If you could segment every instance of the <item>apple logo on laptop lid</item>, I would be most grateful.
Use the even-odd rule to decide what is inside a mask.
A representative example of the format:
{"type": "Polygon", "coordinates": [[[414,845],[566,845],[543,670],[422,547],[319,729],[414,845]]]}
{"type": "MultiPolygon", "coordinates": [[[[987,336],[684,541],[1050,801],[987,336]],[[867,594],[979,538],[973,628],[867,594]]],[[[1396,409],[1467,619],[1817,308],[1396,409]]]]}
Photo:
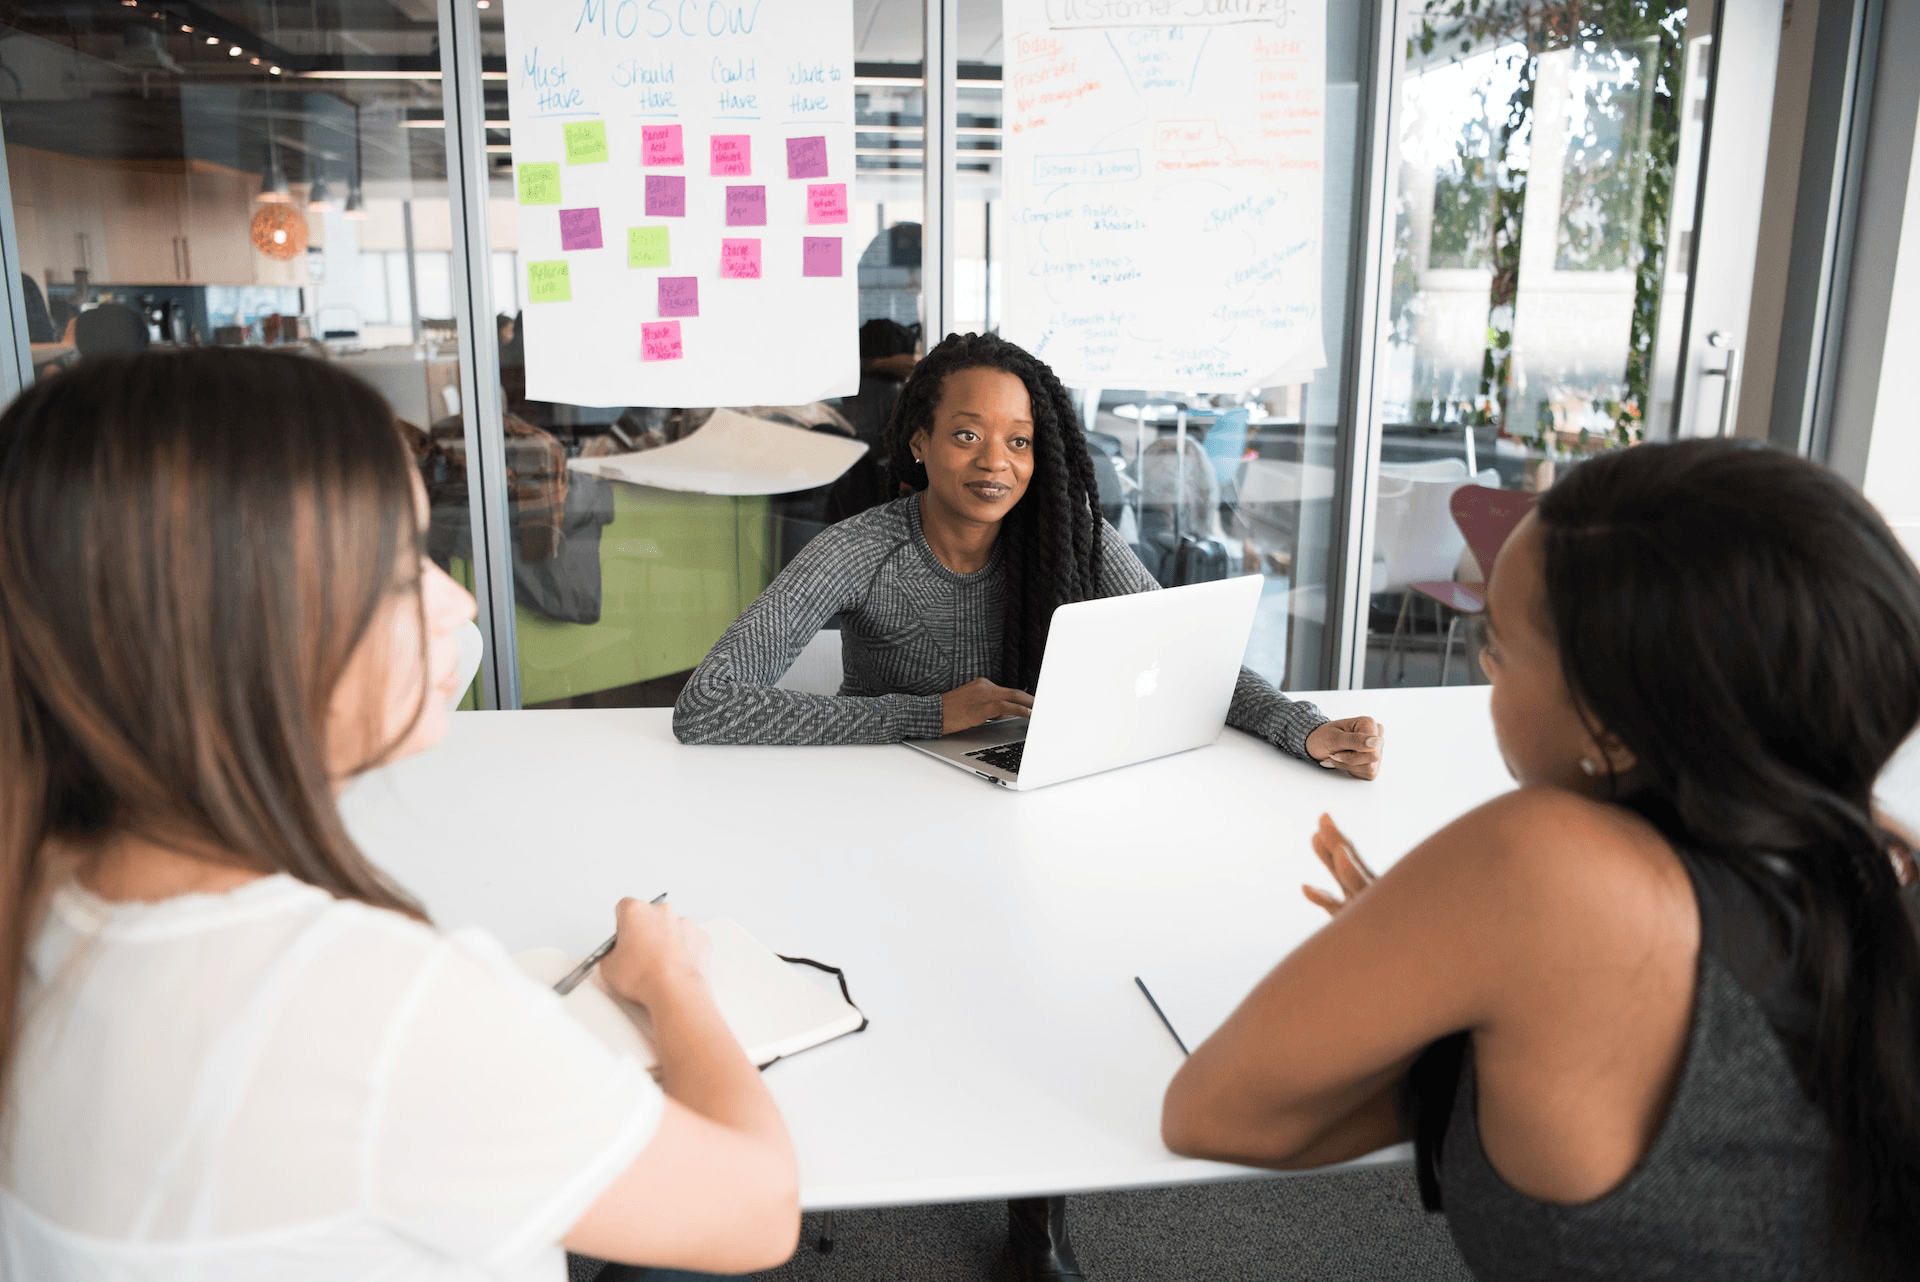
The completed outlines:
{"type": "Polygon", "coordinates": [[[1154,695],[1157,691],[1160,674],[1160,666],[1157,658],[1150,666],[1137,675],[1134,685],[1136,697],[1145,698],[1154,695]]]}

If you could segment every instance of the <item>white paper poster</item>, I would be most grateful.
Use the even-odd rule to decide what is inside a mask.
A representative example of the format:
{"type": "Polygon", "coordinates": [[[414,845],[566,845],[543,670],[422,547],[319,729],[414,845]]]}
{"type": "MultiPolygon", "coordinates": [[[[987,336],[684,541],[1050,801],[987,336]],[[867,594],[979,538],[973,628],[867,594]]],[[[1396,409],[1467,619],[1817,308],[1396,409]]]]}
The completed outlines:
{"type": "Polygon", "coordinates": [[[849,0],[516,0],[507,8],[508,69],[528,390],[531,399],[605,406],[694,406],[802,403],[858,389],[856,258],[850,223],[854,177],[852,20],[849,0]]]}
{"type": "Polygon", "coordinates": [[[1005,0],[1004,167],[1008,241],[1004,333],[1050,363],[1067,385],[1223,392],[1303,381],[1325,363],[1320,302],[1325,78],[1325,0],[1005,0]]]}

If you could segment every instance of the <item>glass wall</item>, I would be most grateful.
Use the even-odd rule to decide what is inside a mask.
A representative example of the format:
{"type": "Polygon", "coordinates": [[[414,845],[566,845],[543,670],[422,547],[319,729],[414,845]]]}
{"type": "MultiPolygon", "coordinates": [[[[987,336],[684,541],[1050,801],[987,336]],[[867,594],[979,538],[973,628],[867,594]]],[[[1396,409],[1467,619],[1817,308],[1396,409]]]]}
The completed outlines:
{"type": "MultiPolygon", "coordinates": [[[[1326,622],[1336,455],[1355,414],[1343,395],[1344,340],[1352,304],[1348,289],[1357,198],[1356,171],[1364,15],[1357,6],[1327,5],[1324,195],[1321,216],[1321,322],[1326,364],[1307,380],[1208,396],[1182,388],[1081,388],[1108,517],[1161,582],[1169,586],[1224,574],[1260,573],[1267,583],[1246,663],[1283,688],[1310,689],[1320,685],[1325,647],[1331,644],[1326,622]]],[[[959,329],[1000,328],[1006,238],[1001,210],[1003,18],[998,0],[961,0],[958,27],[955,291],[959,329]]]]}
{"type": "MultiPolygon", "coordinates": [[[[294,344],[366,376],[414,427],[434,508],[433,551],[455,574],[474,577],[458,308],[463,263],[453,256],[437,8],[430,0],[347,0],[321,11],[246,3],[206,7],[103,3],[15,11],[0,33],[0,93],[36,371],[52,374],[113,327],[77,319],[103,309],[149,342],[294,344]]],[[[1654,0],[1560,27],[1505,20],[1513,6],[1482,7],[1463,20],[1438,0],[1399,0],[1400,64],[1388,162],[1391,282],[1376,341],[1376,406],[1384,421],[1367,628],[1368,684],[1474,680],[1476,567],[1448,505],[1467,482],[1523,493],[1543,486],[1590,451],[1633,440],[1670,409],[1710,42],[1686,8],[1654,0]]],[[[521,698],[527,706],[664,705],[722,629],[824,524],[891,496],[873,452],[834,483],[798,493],[694,495],[600,480],[574,462],[679,442],[707,421],[713,406],[605,406],[528,398],[520,316],[531,295],[517,237],[504,26],[509,0],[480,5],[491,261],[485,283],[505,414],[482,430],[504,437],[521,698]]],[[[1356,6],[1327,6],[1320,324],[1326,364],[1284,383],[1216,395],[1179,387],[1076,388],[1098,456],[1104,512],[1163,582],[1257,572],[1267,583],[1248,663],[1290,689],[1320,685],[1335,638],[1327,617],[1338,474],[1365,407],[1345,403],[1357,244],[1368,24],[1356,6]]],[[[858,394],[803,406],[730,406],[762,420],[877,446],[900,381],[926,345],[920,231],[927,197],[923,4],[916,0],[855,0],[855,174],[848,215],[863,356],[858,394]]],[[[1002,161],[1004,41],[998,0],[962,0],[955,51],[958,154],[947,182],[954,198],[954,323],[962,330],[1000,330],[1008,287],[1002,161]]]]}
{"type": "Polygon", "coordinates": [[[1706,35],[1689,27],[1689,9],[1667,0],[1565,13],[1552,22],[1520,6],[1463,7],[1437,0],[1402,0],[1401,28],[1407,35],[1390,169],[1393,229],[1390,295],[1378,335],[1379,400],[1384,423],[1373,555],[1366,681],[1371,685],[1477,681],[1484,567],[1469,551],[1469,532],[1484,552],[1494,548],[1524,507],[1479,491],[1538,492],[1591,453],[1633,443],[1671,412],[1673,373],[1689,266],[1685,252],[1699,162],[1698,129],[1708,88],[1706,35]]]}
{"type": "Polygon", "coordinates": [[[423,459],[436,456],[426,431],[461,408],[449,256],[451,234],[444,139],[436,127],[442,91],[433,6],[347,0],[322,11],[303,6],[134,4],[114,3],[12,7],[0,27],[0,95],[34,374],[52,378],[83,353],[158,345],[243,344],[287,347],[339,362],[376,385],[415,432],[423,459]]]}
{"type": "MultiPolygon", "coordinates": [[[[491,281],[502,380],[521,700],[528,707],[657,706],[671,704],[688,674],[727,625],[815,533],[856,506],[877,483],[871,454],[836,484],[788,494],[714,495],[677,492],[609,480],[569,467],[570,461],[644,452],[682,440],[708,422],[712,406],[604,406],[528,399],[519,323],[527,274],[516,244],[511,112],[504,78],[486,83],[494,272],[491,281]]],[[[729,406],[764,422],[876,444],[893,396],[920,340],[920,223],[923,200],[921,6],[901,0],[859,0],[853,9],[856,46],[856,169],[848,220],[857,256],[863,365],[859,394],[800,406],[729,406]]],[[[507,7],[541,0],[507,0],[479,14],[485,65],[505,67],[507,7]]],[[[456,554],[456,573],[472,572],[456,554]]]]}

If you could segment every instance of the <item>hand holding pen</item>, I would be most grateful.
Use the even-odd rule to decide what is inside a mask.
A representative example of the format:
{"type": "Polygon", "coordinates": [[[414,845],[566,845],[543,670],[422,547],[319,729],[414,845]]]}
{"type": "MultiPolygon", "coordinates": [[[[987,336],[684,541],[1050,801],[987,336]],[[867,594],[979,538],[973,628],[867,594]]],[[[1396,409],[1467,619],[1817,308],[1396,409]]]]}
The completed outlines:
{"type": "Polygon", "coordinates": [[[675,987],[690,982],[704,986],[704,967],[709,947],[708,936],[690,921],[677,915],[661,895],[650,904],[632,898],[622,899],[615,910],[618,928],[610,949],[598,964],[603,983],[615,995],[651,1008],[655,1001],[675,987]]]}

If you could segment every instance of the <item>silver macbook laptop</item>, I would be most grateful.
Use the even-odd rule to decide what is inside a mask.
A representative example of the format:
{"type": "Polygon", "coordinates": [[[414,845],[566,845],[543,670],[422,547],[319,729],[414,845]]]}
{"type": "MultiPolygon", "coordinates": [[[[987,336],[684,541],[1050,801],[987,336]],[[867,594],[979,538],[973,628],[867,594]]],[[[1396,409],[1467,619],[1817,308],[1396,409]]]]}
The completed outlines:
{"type": "Polygon", "coordinates": [[[1007,788],[1029,790],[1210,744],[1223,728],[1263,586],[1262,576],[1249,576],[1065,605],[1054,613],[1031,718],[1001,720],[932,740],[908,740],[907,745],[1007,788]]]}

